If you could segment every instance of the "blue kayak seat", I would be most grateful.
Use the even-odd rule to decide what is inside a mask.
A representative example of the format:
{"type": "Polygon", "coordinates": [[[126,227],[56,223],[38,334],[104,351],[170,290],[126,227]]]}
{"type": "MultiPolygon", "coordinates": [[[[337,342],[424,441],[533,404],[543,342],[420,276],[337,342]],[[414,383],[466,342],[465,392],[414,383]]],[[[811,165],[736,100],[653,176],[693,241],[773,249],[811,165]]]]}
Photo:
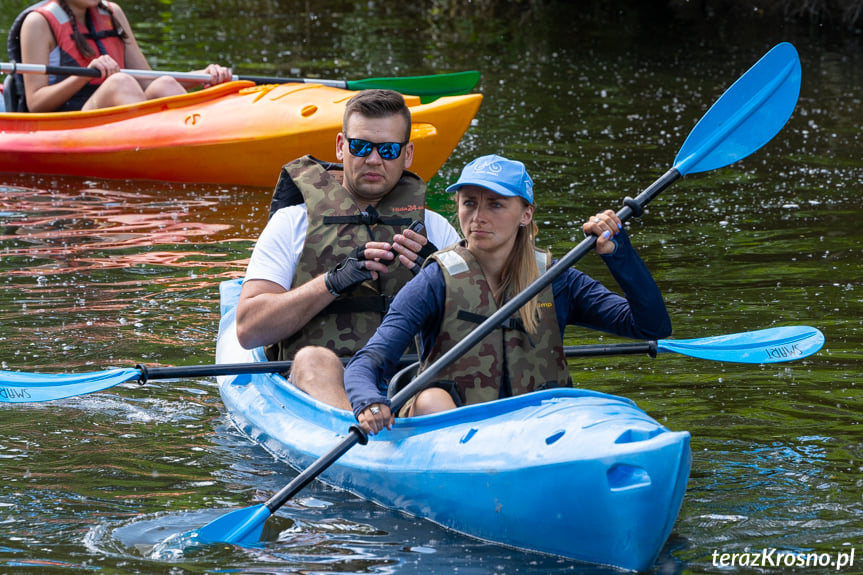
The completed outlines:
{"type": "Polygon", "coordinates": [[[417,375],[420,364],[420,362],[418,361],[409,365],[398,372],[392,377],[388,386],[387,398],[391,398],[402,389],[417,375]]]}

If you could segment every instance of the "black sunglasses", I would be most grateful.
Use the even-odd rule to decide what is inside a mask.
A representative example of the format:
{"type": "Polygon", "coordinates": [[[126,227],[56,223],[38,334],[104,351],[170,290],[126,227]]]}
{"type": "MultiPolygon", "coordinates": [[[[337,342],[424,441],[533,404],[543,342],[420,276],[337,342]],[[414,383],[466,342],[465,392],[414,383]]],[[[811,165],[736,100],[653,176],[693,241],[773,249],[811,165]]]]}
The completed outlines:
{"type": "Polygon", "coordinates": [[[398,158],[401,154],[403,147],[409,142],[391,142],[375,143],[361,139],[355,139],[348,138],[349,150],[351,154],[357,157],[365,157],[369,156],[374,148],[377,148],[380,157],[385,160],[393,160],[398,158]]]}

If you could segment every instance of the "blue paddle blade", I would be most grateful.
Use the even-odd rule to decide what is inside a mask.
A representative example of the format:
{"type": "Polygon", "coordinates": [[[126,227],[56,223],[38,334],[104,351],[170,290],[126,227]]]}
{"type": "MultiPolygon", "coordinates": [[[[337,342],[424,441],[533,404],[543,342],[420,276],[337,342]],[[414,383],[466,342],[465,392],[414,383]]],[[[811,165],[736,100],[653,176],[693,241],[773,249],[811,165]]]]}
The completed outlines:
{"type": "Polygon", "coordinates": [[[273,514],[266,505],[261,505],[245,508],[228,513],[209,523],[197,530],[189,533],[189,537],[202,543],[213,543],[220,542],[224,543],[249,544],[259,542],[262,534],[265,521],[273,514]]]}
{"type": "Polygon", "coordinates": [[[681,175],[706,171],[726,166],[751,154],[772,139],[786,123],[794,109],[799,95],[801,80],[801,66],[796,49],[788,42],[778,44],[765,55],[730,87],[713,105],[690,133],[675,159],[674,166],[681,175]]]}
{"type": "Polygon", "coordinates": [[[820,350],[826,340],[820,330],[807,326],[785,326],[741,333],[686,340],[658,340],[657,352],[672,352],[708,360],[756,364],[786,362],[810,356],[820,350]]]}
{"type": "Polygon", "coordinates": [[[137,379],[140,375],[140,370],[132,368],[125,368],[96,372],[69,374],[47,374],[0,371],[0,403],[21,403],[50,401],[103,390],[127,381],[137,379]]]}

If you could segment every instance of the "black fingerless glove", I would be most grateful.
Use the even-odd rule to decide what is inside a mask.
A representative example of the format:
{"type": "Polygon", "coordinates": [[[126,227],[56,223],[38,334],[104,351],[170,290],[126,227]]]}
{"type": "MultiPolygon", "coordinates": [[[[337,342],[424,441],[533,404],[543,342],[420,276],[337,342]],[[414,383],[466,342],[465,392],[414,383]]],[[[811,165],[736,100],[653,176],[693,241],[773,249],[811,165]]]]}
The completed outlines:
{"type": "Polygon", "coordinates": [[[436,246],[429,240],[417,253],[417,259],[415,260],[415,264],[411,269],[412,275],[417,275],[420,271],[426,259],[427,258],[438,250],[436,246]]]}
{"type": "Polygon", "coordinates": [[[355,248],[346,258],[325,274],[325,283],[331,295],[338,296],[355,288],[366,280],[372,279],[372,272],[365,267],[364,248],[355,248]]]}

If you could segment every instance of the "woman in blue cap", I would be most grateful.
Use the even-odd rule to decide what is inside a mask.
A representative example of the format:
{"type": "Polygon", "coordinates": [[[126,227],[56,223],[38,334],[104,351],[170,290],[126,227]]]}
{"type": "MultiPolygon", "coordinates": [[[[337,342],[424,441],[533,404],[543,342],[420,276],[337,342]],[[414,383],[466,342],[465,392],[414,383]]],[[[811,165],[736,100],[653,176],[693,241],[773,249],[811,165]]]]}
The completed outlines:
{"type": "MultiPolygon", "coordinates": [[[[373,434],[391,426],[393,419],[386,396],[386,383],[393,374],[401,355],[415,335],[423,367],[442,355],[514,295],[524,289],[552,264],[549,253],[535,249],[533,183],[522,163],[494,155],[479,157],[465,166],[458,181],[446,190],[457,194],[458,216],[464,240],[432,255],[419,274],[399,292],[378,331],[347,366],[344,381],[357,420],[366,431],[373,434]]],[[[631,244],[616,213],[606,209],[583,224],[584,233],[597,235],[596,248],[626,296],[620,296],[581,272],[569,268],[515,315],[439,374],[435,384],[415,396],[401,409],[400,416],[417,416],[547,388],[571,385],[562,343],[564,326],[573,324],[632,338],[659,339],[671,334],[671,323],[658,287],[631,244]]]]}

